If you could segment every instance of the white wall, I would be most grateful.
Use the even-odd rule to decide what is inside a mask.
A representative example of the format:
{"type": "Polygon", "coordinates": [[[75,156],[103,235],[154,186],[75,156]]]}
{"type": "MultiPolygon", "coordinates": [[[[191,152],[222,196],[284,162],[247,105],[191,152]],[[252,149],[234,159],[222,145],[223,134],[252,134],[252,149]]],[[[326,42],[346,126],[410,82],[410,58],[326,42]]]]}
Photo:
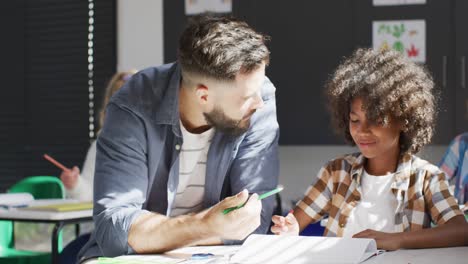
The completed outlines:
{"type": "MultiPolygon", "coordinates": [[[[118,0],[118,70],[127,70],[133,68],[141,69],[148,66],[163,64],[163,0],[118,0]]],[[[284,185],[285,189],[282,193],[283,203],[288,206],[291,200],[296,200],[302,197],[303,194],[322,165],[329,160],[339,155],[354,152],[354,148],[347,146],[280,146],[279,152],[280,160],[280,184],[284,185]]],[[[429,146],[424,149],[420,156],[432,162],[437,164],[445,152],[446,146],[429,146]]]]}
{"type": "Polygon", "coordinates": [[[117,7],[117,71],[123,71],[133,69],[139,70],[151,66],[163,64],[163,0],[117,0],[117,7]]]}

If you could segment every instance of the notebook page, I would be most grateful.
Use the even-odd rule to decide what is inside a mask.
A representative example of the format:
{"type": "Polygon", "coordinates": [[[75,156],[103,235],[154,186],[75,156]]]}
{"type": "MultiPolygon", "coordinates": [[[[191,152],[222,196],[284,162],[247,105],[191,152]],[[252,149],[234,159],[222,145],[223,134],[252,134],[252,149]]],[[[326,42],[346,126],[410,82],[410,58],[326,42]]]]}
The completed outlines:
{"type": "Polygon", "coordinates": [[[367,251],[371,256],[377,252],[375,240],[369,239],[345,238],[325,237],[286,236],[263,235],[251,235],[244,243],[238,253],[233,256],[231,260],[236,263],[285,263],[289,264],[310,263],[360,263],[367,251]]]}

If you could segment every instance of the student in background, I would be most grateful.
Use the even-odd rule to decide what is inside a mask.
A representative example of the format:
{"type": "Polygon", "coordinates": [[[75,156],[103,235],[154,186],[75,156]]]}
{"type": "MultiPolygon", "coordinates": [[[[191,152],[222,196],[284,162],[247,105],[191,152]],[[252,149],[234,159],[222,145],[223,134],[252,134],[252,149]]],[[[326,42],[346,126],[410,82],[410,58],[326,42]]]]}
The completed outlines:
{"type": "Polygon", "coordinates": [[[468,226],[453,196],[449,191],[449,186],[442,171],[434,165],[415,156],[423,146],[430,142],[434,131],[436,108],[433,92],[434,84],[429,74],[421,67],[394,51],[376,51],[368,49],[359,49],[340,65],[327,85],[328,105],[337,131],[341,133],[349,143],[358,147],[360,152],[339,157],[329,162],[319,171],[318,175],[302,200],[298,202],[293,214],[289,214],[285,217],[274,215],[272,219],[275,224],[271,229],[274,234],[297,234],[312,222],[318,222],[325,214],[329,216],[324,235],[331,236],[375,239],[379,248],[390,250],[402,248],[424,248],[468,245],[468,226]],[[437,223],[437,227],[431,228],[431,222],[437,223]]]}
{"type": "MultiPolygon", "coordinates": [[[[64,184],[67,192],[67,197],[83,201],[92,201],[93,197],[93,184],[95,164],[96,154],[96,140],[91,145],[86,156],[82,171],[75,165],[70,171],[62,171],[60,178],[64,184]]],[[[123,85],[136,71],[122,71],[124,72],[119,72],[113,75],[106,88],[103,102],[99,116],[99,130],[102,126],[105,113],[105,109],[112,95],[122,87],[123,85]]]]}
{"type": "Polygon", "coordinates": [[[440,169],[445,172],[448,178],[450,185],[454,187],[454,192],[459,204],[464,204],[464,210],[467,211],[468,203],[468,132],[459,135],[453,139],[439,165],[440,169]]]}

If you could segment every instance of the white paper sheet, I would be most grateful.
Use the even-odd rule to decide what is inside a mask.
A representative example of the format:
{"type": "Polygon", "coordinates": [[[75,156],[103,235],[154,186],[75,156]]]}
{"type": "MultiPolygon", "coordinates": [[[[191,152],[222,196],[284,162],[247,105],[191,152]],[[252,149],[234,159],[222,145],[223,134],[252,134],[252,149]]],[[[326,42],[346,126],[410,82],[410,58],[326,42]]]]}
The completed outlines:
{"type": "Polygon", "coordinates": [[[401,52],[406,57],[415,62],[425,63],[426,59],[426,27],[425,20],[389,20],[387,21],[373,21],[372,25],[373,31],[372,36],[373,48],[377,50],[389,48],[401,52]]]}
{"type": "Polygon", "coordinates": [[[34,199],[34,197],[29,193],[4,193],[0,194],[0,206],[5,207],[11,207],[26,206],[31,203],[34,199]]]}
{"type": "Polygon", "coordinates": [[[285,263],[289,264],[308,263],[359,263],[376,254],[377,254],[376,242],[372,239],[342,238],[326,237],[288,236],[261,235],[251,235],[244,243],[241,248],[230,260],[235,263],[285,263]]]}

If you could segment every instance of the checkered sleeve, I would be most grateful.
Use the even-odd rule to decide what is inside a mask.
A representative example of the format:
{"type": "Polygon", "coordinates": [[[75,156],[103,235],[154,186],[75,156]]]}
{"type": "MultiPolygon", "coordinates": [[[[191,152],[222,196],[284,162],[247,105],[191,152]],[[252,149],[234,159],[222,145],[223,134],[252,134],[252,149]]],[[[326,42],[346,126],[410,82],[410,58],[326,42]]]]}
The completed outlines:
{"type": "Polygon", "coordinates": [[[440,169],[445,173],[449,180],[453,178],[453,176],[457,174],[457,170],[459,165],[460,141],[460,136],[458,136],[451,142],[446,152],[439,165],[440,169]]]}
{"type": "Polygon", "coordinates": [[[320,220],[328,211],[331,206],[331,201],[333,186],[333,181],[331,175],[330,166],[325,166],[320,169],[315,180],[307,190],[303,199],[297,203],[297,207],[301,209],[312,219],[312,223],[320,220]]]}
{"type": "Polygon", "coordinates": [[[433,174],[427,171],[424,195],[426,204],[429,209],[431,217],[433,222],[437,223],[438,225],[443,224],[455,216],[462,214],[457,203],[455,199],[449,190],[449,185],[444,173],[440,172],[433,174]]]}

